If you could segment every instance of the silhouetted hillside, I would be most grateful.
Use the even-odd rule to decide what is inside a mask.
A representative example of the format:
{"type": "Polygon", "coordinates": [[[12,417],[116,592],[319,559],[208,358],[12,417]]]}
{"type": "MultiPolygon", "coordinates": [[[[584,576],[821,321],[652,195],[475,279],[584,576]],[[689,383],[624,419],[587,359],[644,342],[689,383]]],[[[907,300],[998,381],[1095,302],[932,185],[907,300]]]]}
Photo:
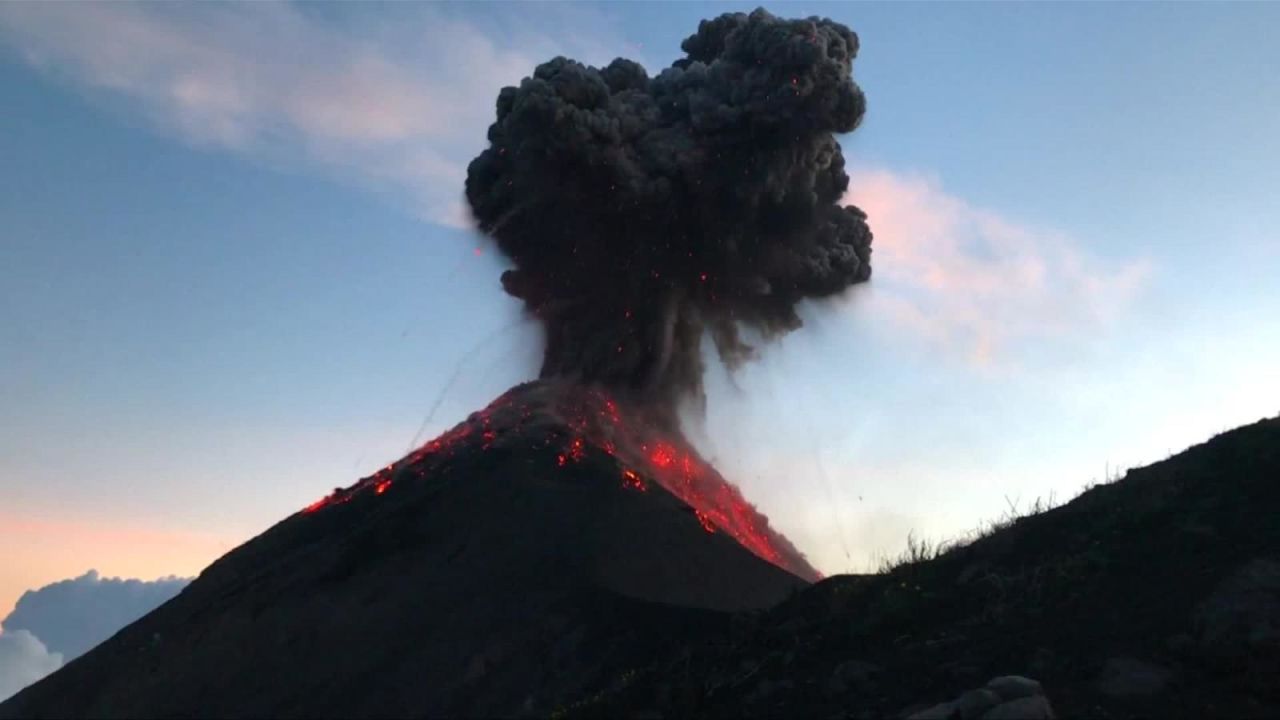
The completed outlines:
{"type": "Polygon", "coordinates": [[[966,546],[902,565],[883,575],[831,577],[766,613],[725,642],[693,647],[574,708],[581,715],[865,717],[894,717],[925,709],[924,717],[961,717],[959,705],[938,705],[1003,674],[1029,675],[1039,680],[1059,716],[1102,718],[1153,717],[1280,717],[1280,417],[1229,431],[1162,462],[1131,471],[1115,483],[1094,487],[1064,506],[1013,521],[966,546]]]}
{"type": "MultiPolygon", "coordinates": [[[[537,384],[518,390],[519,412],[482,412],[398,465],[321,501],[216,562],[181,595],[54,675],[0,705],[0,716],[283,716],[563,715],[591,717],[1050,717],[1050,705],[1061,717],[1280,717],[1280,417],[1243,427],[1085,493],[1061,507],[1003,523],[969,544],[910,560],[882,575],[832,577],[811,586],[755,555],[645,473],[599,431],[553,410],[537,384]]],[[[759,517],[743,515],[741,532],[767,531],[759,517]]]]}
{"type": "Polygon", "coordinates": [[[601,394],[547,381],[518,387],[464,423],[395,464],[308,507],[215,562],[175,598],[78,659],[0,705],[2,717],[380,717],[544,714],[696,639],[715,636],[727,630],[730,611],[771,606],[807,583],[746,549],[735,537],[802,572],[814,572],[720,476],[676,444],[646,430],[601,394]]]}

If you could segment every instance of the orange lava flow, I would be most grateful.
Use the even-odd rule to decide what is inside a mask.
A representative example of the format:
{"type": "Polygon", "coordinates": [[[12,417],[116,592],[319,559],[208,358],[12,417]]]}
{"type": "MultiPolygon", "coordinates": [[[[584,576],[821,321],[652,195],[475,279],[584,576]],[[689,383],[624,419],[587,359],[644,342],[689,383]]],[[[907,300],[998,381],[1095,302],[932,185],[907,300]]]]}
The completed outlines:
{"type": "Polygon", "coordinates": [[[303,514],[312,514],[365,493],[380,497],[409,477],[426,478],[439,463],[468,448],[485,452],[498,449],[549,453],[548,468],[562,472],[585,461],[606,457],[619,470],[622,488],[645,493],[653,481],[688,505],[701,528],[709,533],[723,532],[758,556],[812,582],[822,577],[722,475],[704,461],[680,435],[645,422],[643,412],[625,412],[614,399],[599,389],[551,381],[539,381],[514,388],[459,425],[347,489],[339,489],[303,509],[303,514]]]}

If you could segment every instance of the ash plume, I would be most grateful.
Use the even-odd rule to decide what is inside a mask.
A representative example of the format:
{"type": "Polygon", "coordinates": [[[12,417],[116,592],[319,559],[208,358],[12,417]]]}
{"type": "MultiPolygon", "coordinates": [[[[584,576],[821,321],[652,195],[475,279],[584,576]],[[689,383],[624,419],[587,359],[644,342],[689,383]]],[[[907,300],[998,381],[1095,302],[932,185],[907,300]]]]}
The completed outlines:
{"type": "Polygon", "coordinates": [[[599,69],[560,56],[537,67],[519,86],[501,89],[487,147],[469,166],[465,192],[479,226],[516,265],[502,275],[502,286],[544,324],[547,341],[541,375],[599,384],[644,403],[673,425],[678,400],[702,397],[701,337],[709,333],[723,362],[732,368],[753,354],[738,332],[748,326],[768,339],[801,326],[795,307],[802,299],[829,297],[869,278],[871,234],[861,209],[837,204],[849,183],[836,134],[854,131],[865,113],[865,99],[851,75],[859,39],[849,28],[827,19],[784,20],[759,9],[705,20],[681,45],[687,56],[652,78],[635,62],[620,58],[599,69]]]}

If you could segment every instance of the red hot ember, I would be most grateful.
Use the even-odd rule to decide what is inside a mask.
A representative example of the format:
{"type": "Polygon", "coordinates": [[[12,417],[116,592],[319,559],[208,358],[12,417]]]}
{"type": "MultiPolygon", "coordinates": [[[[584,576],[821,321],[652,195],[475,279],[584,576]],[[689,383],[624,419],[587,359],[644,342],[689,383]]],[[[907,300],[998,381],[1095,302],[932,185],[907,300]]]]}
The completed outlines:
{"type": "Polygon", "coordinates": [[[569,472],[582,463],[605,458],[618,473],[614,478],[627,490],[645,492],[655,483],[688,505],[694,519],[709,533],[723,532],[760,557],[811,582],[822,577],[786,539],[770,527],[768,520],[743,498],[742,493],[701,458],[681,437],[646,419],[643,411],[630,411],[602,390],[563,382],[542,380],[515,387],[467,420],[387,467],[347,488],[337,490],[302,510],[307,515],[365,496],[375,497],[394,492],[396,483],[427,482],[440,467],[461,452],[521,451],[545,457],[548,472],[569,472]]]}

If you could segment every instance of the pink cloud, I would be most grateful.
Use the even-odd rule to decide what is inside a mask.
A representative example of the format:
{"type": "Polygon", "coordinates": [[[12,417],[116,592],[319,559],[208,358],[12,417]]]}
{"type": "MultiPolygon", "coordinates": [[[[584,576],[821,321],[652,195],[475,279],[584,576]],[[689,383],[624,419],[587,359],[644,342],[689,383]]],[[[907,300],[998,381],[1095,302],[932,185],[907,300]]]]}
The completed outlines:
{"type": "MultiPolygon", "coordinates": [[[[560,43],[519,29],[517,38],[501,36],[432,7],[416,7],[407,20],[339,27],[284,3],[186,5],[107,3],[0,3],[0,39],[16,47],[28,63],[87,87],[128,99],[161,127],[194,144],[276,159],[299,156],[361,184],[393,192],[429,220],[452,226],[468,222],[460,200],[466,164],[482,148],[498,90],[529,75],[536,63],[562,53],[597,62],[607,59],[608,32],[594,25],[560,43]]],[[[587,13],[579,21],[591,26],[598,22],[587,13]]]]}
{"type": "Polygon", "coordinates": [[[867,312],[888,318],[891,324],[983,367],[1007,358],[1022,342],[1043,338],[1064,339],[1083,337],[1109,326],[1142,286],[1152,269],[1145,259],[1110,264],[1088,253],[1076,240],[1062,233],[1021,224],[947,193],[935,178],[879,170],[854,172],[845,200],[867,211],[875,236],[873,263],[875,272],[870,289],[856,305],[864,306],[867,312]]]}
{"type": "MultiPolygon", "coordinates": [[[[516,50],[490,27],[484,29],[428,7],[413,22],[335,26],[285,4],[215,4],[211,5],[0,3],[0,33],[34,65],[134,100],[159,123],[192,142],[255,155],[295,152],[358,183],[393,193],[430,221],[464,227],[470,219],[461,194],[467,162],[483,147],[497,89],[519,81],[540,60],[562,53],[599,63],[612,58],[606,48],[627,46],[599,29],[602,22],[588,11],[564,19],[575,28],[561,41],[524,33],[516,50]]],[[[1020,224],[947,193],[935,179],[874,169],[854,174],[847,198],[869,212],[875,235],[875,279],[859,304],[917,335],[986,365],[1024,339],[1085,334],[1109,322],[1142,284],[1150,269],[1144,261],[1110,265],[1083,251],[1079,243],[1061,233],[1020,224]]]]}

